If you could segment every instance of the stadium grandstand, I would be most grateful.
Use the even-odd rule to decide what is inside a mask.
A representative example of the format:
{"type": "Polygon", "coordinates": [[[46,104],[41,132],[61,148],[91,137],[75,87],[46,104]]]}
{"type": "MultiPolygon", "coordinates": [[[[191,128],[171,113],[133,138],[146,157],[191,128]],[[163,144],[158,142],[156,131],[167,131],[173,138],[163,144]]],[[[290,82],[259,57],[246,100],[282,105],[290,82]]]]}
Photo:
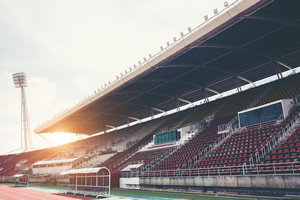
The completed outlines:
{"type": "MultiPolygon", "coordinates": [[[[300,195],[300,76],[299,72],[300,60],[300,0],[238,0],[231,4],[225,4],[224,10],[216,12],[214,16],[196,28],[188,30],[157,54],[151,55],[124,75],[80,103],[41,125],[34,130],[36,134],[55,132],[68,132],[88,135],[88,138],[60,146],[23,153],[0,156],[0,182],[10,182],[15,174],[27,174],[29,183],[69,185],[69,180],[63,171],[87,168],[102,168],[109,169],[111,176],[111,186],[129,189],[168,190],[190,190],[239,193],[255,195],[300,195]]],[[[92,180],[82,179],[79,184],[83,189],[92,184],[92,180]]]]}

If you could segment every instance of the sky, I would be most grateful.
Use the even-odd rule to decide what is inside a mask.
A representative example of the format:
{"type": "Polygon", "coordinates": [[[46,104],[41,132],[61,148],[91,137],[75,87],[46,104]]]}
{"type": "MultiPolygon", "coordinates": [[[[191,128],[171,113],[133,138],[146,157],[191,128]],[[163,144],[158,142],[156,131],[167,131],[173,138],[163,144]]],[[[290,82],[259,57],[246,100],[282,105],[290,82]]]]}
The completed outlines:
{"type": "MultiPolygon", "coordinates": [[[[150,53],[153,55],[158,52],[161,46],[166,46],[166,41],[171,41],[174,36],[179,37],[181,32],[187,33],[187,27],[195,28],[204,21],[204,15],[213,16],[213,8],[223,9],[223,0],[131,0],[0,0],[0,137],[0,154],[5,154],[21,147],[21,90],[14,87],[12,80],[12,73],[25,72],[28,77],[28,86],[26,90],[29,114],[34,147],[41,148],[53,145],[35,134],[32,130],[39,124],[66,108],[71,106],[109,81],[114,81],[116,77],[136,64],[150,53]]],[[[44,137],[56,144],[77,139],[77,135],[43,134],[44,137]]]]}

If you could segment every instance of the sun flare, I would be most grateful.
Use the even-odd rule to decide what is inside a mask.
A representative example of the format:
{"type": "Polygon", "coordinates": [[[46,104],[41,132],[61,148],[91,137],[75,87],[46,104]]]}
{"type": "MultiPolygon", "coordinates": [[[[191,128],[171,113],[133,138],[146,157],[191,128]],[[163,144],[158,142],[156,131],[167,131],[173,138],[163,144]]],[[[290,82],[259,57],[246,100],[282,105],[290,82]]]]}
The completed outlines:
{"type": "Polygon", "coordinates": [[[55,132],[57,133],[52,133],[48,134],[46,138],[50,141],[53,145],[54,146],[60,145],[75,141],[81,139],[80,135],[72,133],[67,133],[59,132],[55,132]]]}

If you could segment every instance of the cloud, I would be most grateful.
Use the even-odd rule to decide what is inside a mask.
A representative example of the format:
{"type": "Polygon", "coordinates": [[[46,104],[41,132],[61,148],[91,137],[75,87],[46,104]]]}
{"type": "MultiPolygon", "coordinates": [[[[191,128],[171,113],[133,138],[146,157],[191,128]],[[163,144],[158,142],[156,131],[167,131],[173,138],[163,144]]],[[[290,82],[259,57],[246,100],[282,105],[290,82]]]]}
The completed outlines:
{"type": "MultiPolygon", "coordinates": [[[[166,41],[171,41],[174,36],[179,37],[179,32],[187,32],[187,26],[195,27],[201,23],[204,15],[211,13],[213,8],[217,7],[222,8],[224,0],[209,1],[205,0],[166,0],[162,1],[158,0],[149,1],[131,0],[126,1],[120,0],[80,0],[76,1],[70,0],[51,0],[47,1],[33,0],[22,1],[18,0],[0,0],[0,121],[1,135],[8,139],[6,144],[0,146],[0,154],[19,147],[20,141],[20,91],[14,88],[11,79],[11,73],[24,72],[28,74],[28,86],[27,91],[28,105],[32,128],[41,122],[86,96],[109,81],[113,81],[117,75],[135,64],[149,54],[154,54],[158,52],[161,45],[166,46],[166,41]]],[[[42,142],[34,136],[38,144],[42,142]]]]}
{"type": "MultiPolygon", "coordinates": [[[[0,106],[1,110],[0,115],[0,122],[1,138],[5,138],[7,142],[1,143],[0,148],[0,152],[3,153],[7,152],[11,150],[20,148],[21,140],[20,142],[21,134],[21,89],[15,88],[12,80],[12,76],[13,72],[0,71],[0,106]]],[[[25,88],[28,105],[29,118],[32,126],[30,127],[32,128],[42,121],[40,119],[45,119],[50,117],[50,116],[64,107],[68,104],[68,102],[64,103],[62,100],[60,104],[55,103],[60,99],[57,95],[57,84],[49,82],[49,80],[45,77],[29,77],[28,80],[28,88],[25,88]]],[[[36,137],[37,136],[33,136],[35,141],[36,137]]]]}

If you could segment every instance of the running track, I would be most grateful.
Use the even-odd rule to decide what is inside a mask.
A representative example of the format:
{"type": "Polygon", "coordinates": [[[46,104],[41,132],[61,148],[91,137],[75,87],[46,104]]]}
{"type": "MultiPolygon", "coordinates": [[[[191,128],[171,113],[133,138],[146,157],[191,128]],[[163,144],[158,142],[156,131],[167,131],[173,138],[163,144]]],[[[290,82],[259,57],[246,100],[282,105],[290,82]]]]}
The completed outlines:
{"type": "Polygon", "coordinates": [[[66,196],[61,194],[59,194],[49,193],[41,191],[37,191],[24,188],[18,188],[2,185],[0,185],[0,200],[74,200],[79,199],[84,200],[88,200],[87,198],[66,196]]]}

